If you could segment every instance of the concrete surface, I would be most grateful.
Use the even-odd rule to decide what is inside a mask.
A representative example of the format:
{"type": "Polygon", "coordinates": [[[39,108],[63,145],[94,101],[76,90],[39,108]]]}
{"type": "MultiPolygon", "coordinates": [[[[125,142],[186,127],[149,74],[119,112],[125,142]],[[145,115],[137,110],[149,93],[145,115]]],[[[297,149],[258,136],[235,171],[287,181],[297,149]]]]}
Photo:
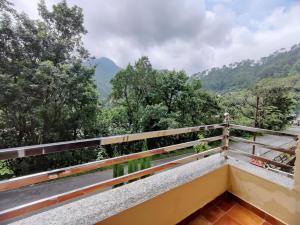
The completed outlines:
{"type": "MultiPolygon", "coordinates": [[[[281,147],[289,147],[296,144],[296,141],[292,139],[294,138],[283,136],[269,135],[266,135],[262,136],[258,136],[256,139],[257,142],[259,142],[274,146],[281,147]]],[[[262,156],[266,158],[273,159],[281,153],[279,152],[274,151],[258,146],[256,146],[255,150],[256,154],[262,156]]],[[[233,141],[229,142],[230,147],[249,153],[252,153],[252,145],[250,144],[239,142],[231,142],[233,141]]],[[[287,129],[286,131],[290,133],[296,134],[300,134],[300,127],[298,126],[294,126],[292,127],[287,129]]],[[[250,159],[248,157],[234,154],[234,156],[242,160],[248,161],[246,160],[250,159]]]]}
{"type": "Polygon", "coordinates": [[[117,214],[175,188],[192,181],[200,177],[210,173],[228,164],[255,176],[269,181],[284,188],[291,189],[293,186],[293,179],[268,171],[245,162],[230,158],[226,162],[220,153],[201,160],[195,161],[173,169],[152,176],[108,191],[92,195],[76,201],[27,217],[17,221],[12,221],[8,224],[19,225],[39,224],[60,225],[64,224],[73,225],[85,225],[92,224],[117,214]]]}
{"type": "MultiPolygon", "coordinates": [[[[15,190],[3,192],[0,192],[0,210],[5,210],[17,206],[48,197],[66,192],[71,190],[89,185],[112,178],[113,173],[111,169],[103,171],[100,171],[75,177],[71,177],[40,184],[29,186],[15,190]]],[[[266,135],[257,137],[257,141],[268,144],[276,146],[283,146],[289,145],[293,142],[292,138],[282,136],[280,137],[272,135],[266,135]]],[[[278,152],[273,151],[257,146],[256,145],[256,150],[258,154],[268,158],[273,158],[278,155],[278,152]]],[[[248,152],[252,152],[252,145],[247,144],[243,143],[231,142],[230,146],[236,149],[248,152]]],[[[185,155],[175,156],[159,160],[153,161],[152,165],[158,165],[178,159],[186,156],[191,154],[183,154],[185,155]]],[[[289,128],[287,131],[297,134],[300,133],[300,127],[296,127],[289,128]]],[[[240,159],[244,160],[248,160],[248,158],[243,156],[236,156],[240,159]]]]}
{"type": "MultiPolygon", "coordinates": [[[[2,192],[0,192],[0,211],[38,200],[59,194],[73,190],[82,187],[97,183],[98,182],[106,180],[113,178],[113,169],[107,169],[109,170],[100,171],[73,177],[69,177],[44,183],[28,186],[14,190],[2,192]]],[[[192,153],[174,156],[158,160],[152,161],[152,166],[158,165],[191,155],[192,153]]]]}
{"type": "Polygon", "coordinates": [[[184,165],[146,178],[120,187],[86,197],[82,199],[51,209],[45,211],[14,222],[8,223],[13,225],[30,224],[39,224],[56,225],[60,224],[77,225],[85,225],[92,224],[125,210],[179,186],[184,184],[224,166],[226,162],[220,154],[218,154],[207,158],[189,163],[184,165]]]}

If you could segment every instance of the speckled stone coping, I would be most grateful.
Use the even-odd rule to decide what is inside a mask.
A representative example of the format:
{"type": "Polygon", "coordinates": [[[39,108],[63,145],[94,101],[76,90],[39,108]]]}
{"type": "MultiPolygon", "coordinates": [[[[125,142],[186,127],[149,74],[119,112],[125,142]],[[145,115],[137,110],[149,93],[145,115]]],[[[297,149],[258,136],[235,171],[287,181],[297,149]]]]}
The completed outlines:
{"type": "Polygon", "coordinates": [[[67,225],[93,224],[123,211],[161,194],[211,172],[227,164],[231,165],[264,178],[285,186],[292,187],[292,179],[286,177],[257,167],[242,161],[237,161],[231,158],[225,161],[223,157],[219,154],[217,154],[212,156],[180,166],[134,182],[120,187],[103,192],[91,195],[87,197],[53,208],[48,209],[45,211],[14,221],[12,221],[8,224],[21,225],[36,225],[41,224],[54,225],[69,224],[67,225]]]}
{"type": "Polygon", "coordinates": [[[235,157],[231,157],[226,161],[229,165],[237,168],[264,179],[276,184],[282,186],[291,190],[293,188],[294,184],[294,180],[288,177],[269,170],[258,167],[244,161],[233,158],[235,157]]]}

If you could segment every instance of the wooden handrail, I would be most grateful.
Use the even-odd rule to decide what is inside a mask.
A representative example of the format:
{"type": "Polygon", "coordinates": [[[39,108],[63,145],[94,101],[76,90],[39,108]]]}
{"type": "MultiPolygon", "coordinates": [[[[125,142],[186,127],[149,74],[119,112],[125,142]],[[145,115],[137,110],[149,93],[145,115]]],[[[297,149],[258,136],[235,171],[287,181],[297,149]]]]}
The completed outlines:
{"type": "Polygon", "coordinates": [[[182,143],[174,145],[168,146],[140,152],[107,159],[78,165],[49,171],[34,174],[6,180],[0,182],[0,191],[4,191],[19,188],[25,186],[42,182],[59,178],[81,173],[117,164],[126,162],[132,160],[138,159],[155,155],[169,152],[190,147],[203,142],[211,142],[221,140],[224,136],[215,136],[213,137],[205,138],[189,142],[182,143]]]}
{"type": "Polygon", "coordinates": [[[82,196],[86,194],[91,193],[122,183],[151,174],[170,168],[180,165],[208,154],[217,153],[221,151],[220,147],[212,149],[200,153],[189,156],[170,162],[160,165],[143,170],[139,171],[116,178],[115,178],[77,189],[61,194],[50,197],[33,202],[6,210],[0,211],[0,221],[8,220],[22,215],[60,203],[82,196]]]}
{"type": "Polygon", "coordinates": [[[212,129],[223,128],[222,124],[214,124],[212,125],[203,125],[199,126],[182,128],[165,130],[155,131],[140,133],[120,135],[115,136],[103,137],[88,139],[81,140],[60,142],[47,144],[36,145],[20,147],[4,149],[0,149],[0,160],[4,160],[25,157],[31,156],[42,155],[51,153],[77,149],[96,146],[105,145],[135,141],[166,136],[176,135],[181,134],[207,130],[212,129]]]}
{"type": "Polygon", "coordinates": [[[286,149],[281,147],[277,147],[262,143],[254,141],[248,140],[243,138],[232,136],[230,136],[229,139],[233,141],[243,142],[244,143],[258,145],[263,147],[266,148],[277,151],[284,153],[290,154],[291,155],[295,155],[295,151],[294,151],[290,149],[286,149]]]}
{"type": "MultiPolygon", "coordinates": [[[[236,137],[230,137],[227,135],[222,135],[173,145],[136,153],[98,161],[83,164],[29,175],[10,179],[4,181],[0,181],[0,191],[4,191],[42,182],[68,176],[86,172],[101,168],[142,158],[173,151],[193,146],[200,143],[221,140],[225,138],[235,141],[240,141],[245,143],[259,145],[263,147],[277,151],[295,155],[293,150],[273,146],[258,142],[236,137]]],[[[160,137],[207,130],[212,129],[224,128],[225,124],[215,124],[213,125],[207,125],[192,127],[174,129],[122,135],[103,137],[81,140],[38,145],[4,149],[0,150],[0,160],[12,159],[16,158],[33,156],[65,151],[70,150],[90,147],[128,142],[160,137]]],[[[205,155],[222,151],[222,146],[210,150],[189,156],[170,162],[116,178],[111,179],[50,197],[19,206],[9,209],[0,212],[0,221],[7,220],[22,215],[72,199],[122,183],[167,169],[174,167],[205,155]]],[[[253,132],[259,132],[283,136],[287,136],[297,138],[297,135],[289,133],[230,124],[229,128],[253,132]]],[[[229,147],[229,151],[236,154],[244,155],[250,158],[260,160],[263,162],[287,169],[292,169],[292,166],[270,160],[266,158],[248,153],[235,149],[229,147]]]]}
{"type": "Polygon", "coordinates": [[[230,128],[240,130],[252,132],[258,132],[270,134],[281,136],[287,136],[292,137],[296,139],[298,135],[290,133],[278,131],[275,131],[266,129],[250,127],[240,125],[230,124],[230,128]]]}
{"type": "Polygon", "coordinates": [[[293,169],[293,167],[292,166],[277,162],[274,161],[260,156],[249,154],[251,153],[248,153],[241,151],[240,150],[229,147],[229,151],[233,153],[234,153],[246,156],[250,158],[259,160],[278,167],[281,167],[289,169],[293,169]]]}

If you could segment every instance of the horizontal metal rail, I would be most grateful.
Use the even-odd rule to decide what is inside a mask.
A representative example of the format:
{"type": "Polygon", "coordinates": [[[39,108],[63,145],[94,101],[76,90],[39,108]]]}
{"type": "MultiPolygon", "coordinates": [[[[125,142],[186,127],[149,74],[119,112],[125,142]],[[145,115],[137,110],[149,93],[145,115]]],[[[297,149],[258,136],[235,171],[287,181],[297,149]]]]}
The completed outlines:
{"type": "Polygon", "coordinates": [[[290,173],[280,170],[268,167],[267,169],[273,172],[274,172],[287,176],[287,177],[294,178],[294,174],[290,173]]]}
{"type": "Polygon", "coordinates": [[[155,155],[169,152],[194,146],[203,142],[211,142],[221,140],[224,136],[215,136],[213,137],[205,138],[189,142],[182,143],[174,145],[163,147],[141,152],[136,153],[103,160],[92,162],[74,166],[43,172],[11,179],[0,181],[0,191],[4,191],[19,188],[25,186],[42,182],[59,178],[81,173],[91,171],[96,169],[105,167],[117,164],[126,162],[132,160],[138,159],[155,155]]]}
{"type": "MultiPolygon", "coordinates": [[[[159,154],[165,153],[193,146],[205,142],[210,142],[220,140],[227,138],[234,141],[240,141],[245,143],[259,145],[263,147],[277,151],[295,155],[295,151],[291,149],[286,149],[265,144],[236,137],[230,137],[226,136],[217,136],[164,147],[103,160],[83,164],[29,175],[2,181],[0,181],[0,191],[4,191],[59,178],[82,173],[109,166],[159,154]]],[[[0,160],[10,159],[40,155],[77,149],[105,145],[121,143],[181,134],[201,131],[213,129],[224,128],[224,124],[216,124],[212,125],[207,125],[183,128],[148,132],[95,138],[82,140],[70,141],[47,144],[29,146],[5,149],[0,150],[0,160]]],[[[189,156],[167,163],[108,180],[60,194],[9,209],[0,212],[0,221],[6,220],[67,201],[84,195],[108,188],[114,185],[122,183],[180,165],[205,155],[222,151],[222,146],[210,150],[189,156]]],[[[289,133],[230,124],[229,128],[253,132],[258,132],[282,136],[288,136],[296,139],[297,135],[289,133]]],[[[292,166],[273,161],[266,158],[248,153],[235,149],[229,147],[229,151],[233,153],[242,155],[282,168],[293,169],[292,166]]]]}
{"type": "Polygon", "coordinates": [[[274,161],[260,156],[249,154],[251,153],[247,153],[236,149],[229,147],[229,152],[235,153],[236,154],[243,155],[250,158],[254,159],[259,160],[266,163],[271,164],[275,166],[289,169],[293,169],[293,167],[289,165],[284,164],[277,162],[274,161]]]}
{"type": "Polygon", "coordinates": [[[277,151],[284,153],[290,154],[291,155],[295,155],[295,151],[290,149],[286,149],[281,147],[277,147],[262,143],[254,141],[249,140],[242,138],[231,136],[229,138],[230,140],[235,141],[251,144],[262,146],[262,147],[277,151]]]}
{"type": "Polygon", "coordinates": [[[283,136],[287,136],[292,137],[296,139],[298,136],[298,135],[290,133],[278,131],[269,130],[265,129],[250,127],[240,125],[230,124],[230,126],[229,127],[234,129],[246,131],[253,132],[258,132],[270,134],[274,135],[283,136]]]}
{"type": "Polygon", "coordinates": [[[211,125],[203,125],[199,126],[182,128],[166,130],[155,131],[140,133],[120,135],[115,136],[103,137],[88,139],[72,141],[61,142],[46,144],[28,146],[12,148],[4,149],[0,149],[0,160],[12,159],[17,158],[47,154],[51,153],[77,149],[96,146],[113,144],[122,143],[141,140],[152,138],[182,134],[207,130],[221,128],[225,127],[220,124],[215,124],[211,125]]]}
{"type": "Polygon", "coordinates": [[[218,148],[211,149],[200,153],[189,156],[170,162],[160,165],[143,170],[139,171],[116,178],[104,181],[91,185],[64,193],[43,199],[23,205],[15,207],[11,209],[5,210],[0,212],[0,221],[8,220],[22,215],[60,203],[91,193],[122,183],[151,174],[177,166],[191,161],[197,159],[202,156],[209,154],[222,152],[219,146],[218,148]]]}

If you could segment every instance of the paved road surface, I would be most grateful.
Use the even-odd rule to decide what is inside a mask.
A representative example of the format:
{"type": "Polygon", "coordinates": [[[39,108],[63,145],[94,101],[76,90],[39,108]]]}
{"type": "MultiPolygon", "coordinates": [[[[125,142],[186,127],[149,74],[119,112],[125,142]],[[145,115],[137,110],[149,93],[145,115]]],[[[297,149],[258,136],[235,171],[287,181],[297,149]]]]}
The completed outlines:
{"type": "MultiPolygon", "coordinates": [[[[268,135],[263,135],[265,136],[261,136],[257,137],[256,141],[274,146],[281,147],[288,147],[292,146],[296,144],[296,141],[293,140],[293,138],[284,136],[268,135]]],[[[281,153],[274,151],[258,146],[256,146],[255,150],[257,155],[258,155],[262,156],[266,158],[273,159],[281,153]]],[[[252,153],[252,145],[250,144],[239,142],[231,142],[229,146],[235,149],[241,150],[248,153],[252,153]]],[[[300,128],[299,126],[295,126],[286,130],[286,132],[297,134],[300,134],[300,128]]],[[[234,157],[236,157],[243,160],[248,160],[249,158],[248,157],[234,154],[234,157]]]]}
{"type": "MultiPolygon", "coordinates": [[[[3,210],[48,197],[89,185],[112,178],[113,173],[111,169],[107,170],[83,175],[75,177],[71,177],[45,183],[29,186],[19,189],[0,193],[0,210],[3,210]]],[[[276,146],[283,146],[292,141],[292,139],[288,137],[280,137],[272,135],[266,135],[257,138],[257,142],[258,141],[276,146]]],[[[265,157],[274,158],[277,154],[276,152],[263,148],[257,146],[256,149],[257,153],[265,157]]],[[[243,143],[232,143],[230,146],[237,149],[251,153],[252,149],[251,145],[243,143]]],[[[178,159],[192,154],[184,154],[186,155],[175,156],[155,161],[151,164],[158,165],[178,159]]],[[[287,130],[290,132],[300,133],[300,127],[294,127],[287,130]]],[[[241,159],[245,159],[245,157],[241,157],[241,159]]]]}
{"type": "MultiPolygon", "coordinates": [[[[6,209],[7,209],[27,203],[59,194],[92,184],[109,179],[113,177],[113,169],[107,169],[109,170],[100,171],[79,176],[66,178],[45,183],[29,186],[22,188],[10,191],[0,192],[0,211],[6,209]]],[[[178,156],[174,156],[158,160],[152,161],[152,166],[159,165],[168,162],[191,155],[191,153],[178,156]]]]}

